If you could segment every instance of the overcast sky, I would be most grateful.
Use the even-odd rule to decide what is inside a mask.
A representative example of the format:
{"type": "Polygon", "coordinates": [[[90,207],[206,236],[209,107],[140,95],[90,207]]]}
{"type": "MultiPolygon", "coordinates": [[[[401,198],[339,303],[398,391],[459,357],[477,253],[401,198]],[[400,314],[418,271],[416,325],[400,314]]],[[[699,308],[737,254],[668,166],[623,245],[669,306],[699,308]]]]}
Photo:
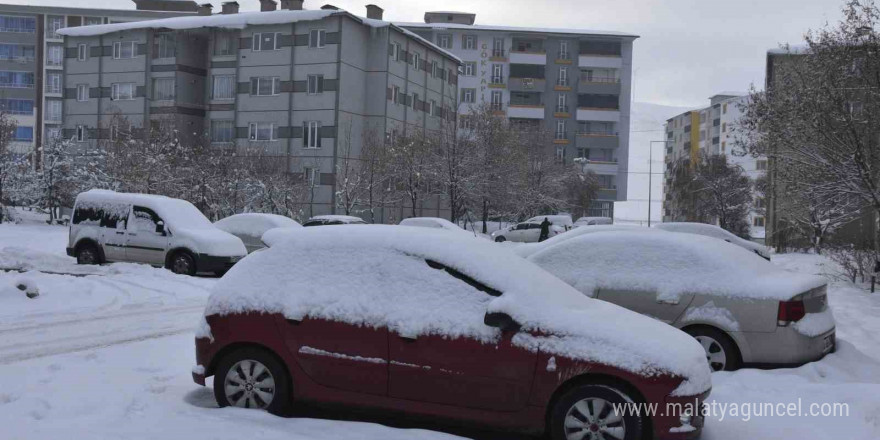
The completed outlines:
{"type": "MultiPolygon", "coordinates": [[[[422,21],[425,10],[457,10],[477,13],[477,24],[577,28],[628,32],[642,36],[635,43],[634,67],[636,76],[634,98],[638,101],[681,106],[703,106],[707,97],[721,91],[746,91],[751,83],[763,85],[766,50],[785,42],[800,43],[805,30],[840,20],[842,0],[505,0],[305,0],[305,8],[315,9],[328,2],[358,15],[365,15],[364,4],[374,3],[384,8],[387,21],[422,21]]],[[[116,8],[134,8],[130,0],[0,0],[0,3],[116,8]]],[[[244,10],[258,10],[259,0],[238,0],[244,10]]],[[[216,12],[222,0],[197,0],[214,3],[216,12]]]]}

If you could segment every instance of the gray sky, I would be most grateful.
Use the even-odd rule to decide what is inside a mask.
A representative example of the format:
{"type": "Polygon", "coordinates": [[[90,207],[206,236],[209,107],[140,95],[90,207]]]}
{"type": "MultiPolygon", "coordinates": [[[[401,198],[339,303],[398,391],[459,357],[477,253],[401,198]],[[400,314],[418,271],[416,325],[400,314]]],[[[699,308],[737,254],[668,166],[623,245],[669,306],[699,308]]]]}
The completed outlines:
{"type": "MultiPolygon", "coordinates": [[[[842,0],[511,0],[305,0],[305,7],[311,10],[330,3],[359,15],[365,15],[364,4],[375,3],[384,8],[387,21],[422,21],[425,10],[455,10],[475,12],[479,24],[576,28],[630,32],[642,36],[636,41],[634,61],[636,80],[634,97],[636,101],[683,106],[703,106],[708,97],[720,91],[746,91],[751,83],[763,85],[766,50],[783,42],[800,43],[805,30],[840,20],[842,0]]],[[[130,0],[0,0],[1,3],[87,7],[134,8],[130,0]]],[[[258,10],[259,0],[238,0],[244,10],[258,10]]],[[[214,3],[216,12],[223,0],[196,0],[214,3]]]]}

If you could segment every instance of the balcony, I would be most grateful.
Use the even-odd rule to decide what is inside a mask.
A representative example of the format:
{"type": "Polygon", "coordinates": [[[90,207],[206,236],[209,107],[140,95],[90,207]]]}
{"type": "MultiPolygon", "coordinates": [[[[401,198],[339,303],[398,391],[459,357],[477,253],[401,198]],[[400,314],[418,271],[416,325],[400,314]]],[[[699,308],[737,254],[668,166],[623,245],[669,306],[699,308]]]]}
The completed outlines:
{"type": "Polygon", "coordinates": [[[569,118],[570,116],[570,109],[568,105],[557,105],[554,110],[554,117],[559,118],[569,118]]]}
{"type": "Polygon", "coordinates": [[[577,110],[576,119],[579,121],[588,121],[611,122],[620,122],[620,109],[586,108],[579,107],[577,110]]]}
{"type": "Polygon", "coordinates": [[[527,52],[511,51],[510,56],[510,62],[518,64],[545,65],[547,62],[547,58],[546,53],[542,52],[527,52]]]}
{"type": "Polygon", "coordinates": [[[578,87],[578,93],[589,94],[600,94],[619,95],[621,88],[619,79],[615,78],[609,78],[581,75],[578,87]]]}
{"type": "Polygon", "coordinates": [[[493,76],[490,81],[489,85],[487,86],[490,88],[505,88],[506,86],[504,82],[504,78],[500,76],[493,76]]]}
{"type": "Polygon", "coordinates": [[[510,104],[507,113],[509,118],[534,119],[545,119],[545,109],[543,105],[517,104],[510,104]]]}
{"type": "Polygon", "coordinates": [[[567,77],[565,78],[558,78],[556,82],[555,81],[554,90],[557,91],[571,91],[572,89],[570,82],[567,77]]]}
{"type": "Polygon", "coordinates": [[[567,51],[559,51],[561,52],[557,52],[555,62],[557,64],[571,64],[573,63],[571,55],[571,53],[567,51]]]}
{"type": "Polygon", "coordinates": [[[614,189],[608,188],[610,189],[599,189],[598,194],[597,200],[617,200],[617,188],[612,188],[614,189]]]}
{"type": "Polygon", "coordinates": [[[609,148],[613,149],[619,147],[619,137],[615,134],[596,134],[584,132],[577,132],[577,148],[609,148]]]}
{"type": "Polygon", "coordinates": [[[505,49],[501,48],[494,48],[491,55],[489,59],[491,61],[504,62],[508,61],[507,56],[505,49]]]}
{"type": "Polygon", "coordinates": [[[490,103],[489,108],[492,114],[498,116],[502,116],[506,115],[506,106],[502,103],[490,103]]]}
{"type": "Polygon", "coordinates": [[[539,78],[509,78],[508,88],[513,92],[522,91],[530,92],[528,91],[544,91],[546,84],[546,80],[539,78]]]}
{"type": "Polygon", "coordinates": [[[23,89],[33,89],[35,84],[31,83],[6,82],[4,83],[0,83],[0,88],[23,89]]]}
{"type": "Polygon", "coordinates": [[[619,55],[606,55],[582,54],[578,58],[578,66],[583,67],[606,68],[621,69],[622,65],[622,57],[619,55]]]}

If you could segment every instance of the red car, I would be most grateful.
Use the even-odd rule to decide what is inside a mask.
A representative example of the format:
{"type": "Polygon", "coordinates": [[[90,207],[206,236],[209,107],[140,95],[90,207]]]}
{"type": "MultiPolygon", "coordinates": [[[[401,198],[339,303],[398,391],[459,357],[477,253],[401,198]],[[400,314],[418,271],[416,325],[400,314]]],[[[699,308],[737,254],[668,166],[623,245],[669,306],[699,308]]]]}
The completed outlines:
{"type": "Polygon", "coordinates": [[[687,439],[699,437],[704,417],[698,411],[710,388],[710,375],[701,346],[683,332],[616,306],[588,298],[553,276],[492,243],[450,236],[442,231],[396,226],[354,226],[347,228],[303,228],[297,236],[245,258],[219,281],[208,302],[205,320],[197,333],[194,381],[204,386],[206,377],[214,376],[214,393],[218,404],[286,413],[294,401],[373,409],[536,434],[549,432],[551,439],[687,439]],[[657,414],[651,416],[612,407],[632,403],[658,404],[657,414]]]}

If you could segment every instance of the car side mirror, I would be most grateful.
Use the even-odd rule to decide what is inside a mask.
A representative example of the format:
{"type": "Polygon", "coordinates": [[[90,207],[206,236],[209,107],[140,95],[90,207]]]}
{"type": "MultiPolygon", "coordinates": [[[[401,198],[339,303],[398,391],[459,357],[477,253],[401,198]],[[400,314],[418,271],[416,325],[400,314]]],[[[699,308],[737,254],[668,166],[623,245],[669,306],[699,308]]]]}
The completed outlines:
{"type": "Polygon", "coordinates": [[[516,332],[520,330],[521,324],[517,322],[509,315],[505,313],[486,313],[484,317],[484,324],[490,327],[498,328],[504,332],[516,332]]]}
{"type": "Polygon", "coordinates": [[[155,232],[164,236],[165,234],[165,226],[164,222],[160,220],[156,224],[156,228],[155,232]]]}

